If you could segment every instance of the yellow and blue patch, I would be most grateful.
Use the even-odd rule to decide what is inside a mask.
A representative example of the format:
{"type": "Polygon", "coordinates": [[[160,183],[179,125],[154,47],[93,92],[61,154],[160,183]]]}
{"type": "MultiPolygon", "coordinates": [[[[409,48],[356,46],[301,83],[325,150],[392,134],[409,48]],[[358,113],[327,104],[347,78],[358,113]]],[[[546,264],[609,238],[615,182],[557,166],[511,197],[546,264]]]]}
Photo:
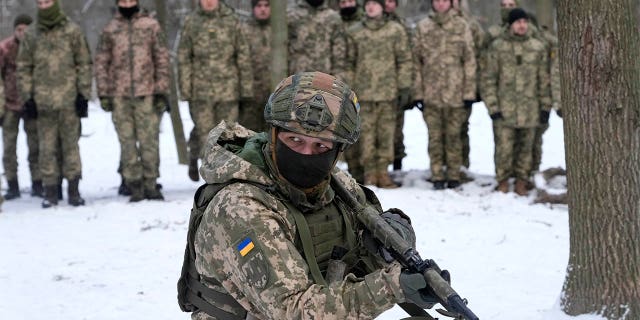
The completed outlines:
{"type": "Polygon", "coordinates": [[[245,256],[255,247],[253,241],[248,237],[245,239],[237,245],[237,249],[241,256],[243,257],[245,256]]]}

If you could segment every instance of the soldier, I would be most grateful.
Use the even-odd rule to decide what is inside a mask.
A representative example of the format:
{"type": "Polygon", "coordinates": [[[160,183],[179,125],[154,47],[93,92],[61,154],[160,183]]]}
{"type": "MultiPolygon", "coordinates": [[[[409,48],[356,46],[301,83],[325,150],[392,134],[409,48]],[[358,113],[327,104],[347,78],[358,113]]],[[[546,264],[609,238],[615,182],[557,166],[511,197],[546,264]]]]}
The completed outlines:
{"type": "Polygon", "coordinates": [[[503,34],[505,30],[508,26],[508,16],[510,11],[515,8],[519,6],[519,0],[500,0],[500,14],[501,20],[500,24],[490,26],[488,29],[483,48],[487,49],[493,41],[499,36],[503,34]]]}
{"type": "Polygon", "coordinates": [[[327,7],[324,0],[298,0],[296,6],[287,11],[289,40],[288,44],[289,74],[306,71],[319,71],[333,74],[343,78],[345,77],[346,40],[340,16],[337,12],[327,7]]]}
{"type": "Polygon", "coordinates": [[[476,60],[472,33],[467,23],[452,8],[451,0],[431,0],[433,11],[418,23],[413,46],[418,66],[415,88],[417,102],[424,105],[423,116],[428,128],[428,151],[434,189],[455,188],[460,186],[462,158],[462,150],[461,133],[463,124],[467,118],[467,111],[476,99],[476,60]]]}
{"type": "Polygon", "coordinates": [[[258,132],[265,130],[266,128],[262,112],[271,91],[271,82],[270,78],[271,70],[271,30],[270,17],[271,13],[269,0],[251,0],[253,17],[247,23],[243,24],[244,32],[247,36],[248,41],[253,64],[253,83],[254,103],[250,104],[242,105],[239,111],[240,123],[245,127],[258,132]]]}
{"type": "Polygon", "coordinates": [[[137,0],[116,0],[118,10],[110,22],[104,27],[98,44],[95,62],[95,71],[97,87],[102,107],[106,112],[111,112],[121,148],[122,177],[131,193],[130,202],[137,202],[145,199],[156,200],[164,200],[163,195],[156,186],[159,175],[159,131],[160,119],[168,104],[169,78],[169,56],[164,36],[159,23],[145,12],[140,10],[137,0]]]}
{"type": "Polygon", "coordinates": [[[402,25],[383,16],[384,0],[365,0],[365,7],[366,17],[361,21],[348,29],[348,53],[347,62],[349,79],[352,79],[353,87],[364,99],[359,103],[367,112],[362,115],[363,127],[363,133],[360,146],[361,155],[360,159],[364,170],[364,183],[368,185],[375,185],[382,188],[394,188],[398,187],[390,178],[387,168],[393,161],[393,146],[396,112],[396,106],[401,105],[408,105],[411,101],[410,94],[413,75],[412,71],[413,63],[407,35],[402,25]]]}
{"type": "Polygon", "coordinates": [[[358,4],[356,0],[339,0],[338,5],[340,10],[339,12],[343,22],[345,31],[351,26],[357,23],[361,20],[363,16],[362,12],[359,8],[358,4]]]}
{"type": "Polygon", "coordinates": [[[515,191],[518,195],[528,195],[527,185],[532,159],[532,151],[536,127],[541,123],[546,122],[551,106],[551,100],[549,86],[549,73],[547,65],[548,56],[546,46],[543,42],[531,36],[531,32],[528,28],[528,17],[525,11],[516,7],[509,14],[507,31],[492,43],[487,52],[487,66],[482,75],[482,95],[492,118],[495,141],[495,159],[497,190],[505,193],[509,191],[509,177],[516,176],[515,191]]]}
{"type": "Polygon", "coordinates": [[[198,160],[202,156],[201,147],[205,144],[208,133],[219,121],[237,122],[239,113],[239,105],[250,106],[254,103],[253,78],[249,44],[243,32],[238,32],[242,27],[232,8],[218,0],[200,0],[198,9],[187,17],[182,31],[178,53],[179,65],[180,89],[182,100],[188,101],[194,127],[190,134],[189,143],[190,160],[188,173],[191,180],[198,181],[199,177],[197,168],[198,160]]]}
{"type": "Polygon", "coordinates": [[[2,124],[3,130],[3,162],[6,178],[8,182],[8,190],[4,197],[8,200],[20,197],[20,192],[17,173],[18,165],[16,151],[20,120],[23,119],[23,128],[26,134],[28,150],[28,159],[32,182],[31,195],[43,197],[42,180],[38,164],[38,144],[36,119],[27,116],[23,109],[23,101],[21,101],[17,86],[16,69],[16,61],[20,42],[23,40],[26,29],[32,22],[32,18],[25,14],[17,16],[14,20],[14,34],[0,42],[0,62],[2,79],[4,83],[5,105],[6,110],[2,124]]]}
{"type": "Polygon", "coordinates": [[[305,72],[288,77],[277,86],[265,109],[265,117],[271,128],[268,133],[255,134],[237,125],[224,123],[216,127],[209,136],[204,165],[199,169],[208,186],[217,187],[217,192],[196,199],[206,199],[200,226],[189,231],[194,233],[195,261],[182,267],[199,277],[188,280],[199,293],[185,296],[190,302],[199,303],[190,297],[201,297],[198,311],[191,316],[195,319],[241,319],[373,319],[396,303],[407,302],[426,308],[433,299],[426,291],[422,274],[403,272],[397,263],[388,263],[379,258],[374,245],[370,252],[361,240],[362,226],[355,223],[355,211],[344,204],[333,188],[340,183],[364,205],[374,207],[409,243],[415,243],[415,236],[408,217],[398,209],[382,213],[374,194],[363,189],[335,166],[338,155],[358,138],[360,127],[356,96],[347,85],[333,76],[317,72],[305,72]],[[327,271],[336,265],[346,267],[341,271],[327,271]],[[226,148],[231,141],[235,144],[233,152],[226,148]]]}
{"type": "Polygon", "coordinates": [[[26,112],[37,113],[37,125],[39,145],[39,164],[43,182],[45,197],[42,203],[42,208],[48,208],[57,204],[60,173],[57,155],[62,157],[62,175],[68,180],[68,203],[74,206],[84,205],[85,201],[81,198],[78,187],[82,172],[81,162],[78,142],[80,134],[80,116],[86,116],[88,100],[91,90],[91,56],[86,40],[80,28],[63,13],[58,0],[37,0],[38,14],[37,23],[29,27],[20,46],[17,61],[18,82],[21,98],[25,103],[26,112]]]}

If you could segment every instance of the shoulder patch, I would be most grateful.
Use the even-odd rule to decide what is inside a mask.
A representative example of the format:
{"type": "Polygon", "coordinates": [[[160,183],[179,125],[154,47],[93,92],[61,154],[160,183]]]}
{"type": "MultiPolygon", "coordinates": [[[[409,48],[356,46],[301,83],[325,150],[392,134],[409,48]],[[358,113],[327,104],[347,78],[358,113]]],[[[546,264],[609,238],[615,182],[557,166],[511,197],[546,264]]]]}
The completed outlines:
{"type": "Polygon", "coordinates": [[[267,284],[269,279],[269,271],[267,262],[263,253],[259,245],[256,244],[252,236],[241,237],[235,245],[235,249],[239,256],[238,258],[240,262],[241,271],[245,279],[250,286],[260,289],[264,288],[267,284]]]}

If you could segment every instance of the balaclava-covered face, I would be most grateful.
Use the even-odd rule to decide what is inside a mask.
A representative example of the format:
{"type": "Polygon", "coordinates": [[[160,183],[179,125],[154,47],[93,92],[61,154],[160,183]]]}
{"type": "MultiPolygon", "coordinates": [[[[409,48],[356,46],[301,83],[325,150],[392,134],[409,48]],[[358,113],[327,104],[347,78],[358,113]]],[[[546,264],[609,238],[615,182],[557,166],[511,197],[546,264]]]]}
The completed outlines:
{"type": "Polygon", "coordinates": [[[337,146],[329,151],[319,154],[302,154],[295,151],[290,148],[278,138],[276,138],[275,153],[276,165],[281,175],[288,181],[299,188],[306,189],[311,188],[318,185],[326,179],[330,174],[336,162],[339,151],[337,146]]]}
{"type": "Polygon", "coordinates": [[[38,24],[50,28],[60,23],[63,19],[64,21],[65,16],[60,7],[59,1],[55,1],[51,6],[45,9],[38,9],[37,14],[38,24]]]}

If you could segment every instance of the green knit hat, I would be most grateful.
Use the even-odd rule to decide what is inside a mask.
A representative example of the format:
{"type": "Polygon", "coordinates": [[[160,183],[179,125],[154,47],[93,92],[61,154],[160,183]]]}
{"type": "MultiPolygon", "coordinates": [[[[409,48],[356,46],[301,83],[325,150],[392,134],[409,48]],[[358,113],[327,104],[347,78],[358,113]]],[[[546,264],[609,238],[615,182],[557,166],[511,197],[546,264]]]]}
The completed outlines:
{"type": "Polygon", "coordinates": [[[33,20],[30,15],[24,14],[19,14],[14,20],[14,24],[13,22],[14,28],[18,26],[19,25],[30,25],[33,21],[33,20]]]}

